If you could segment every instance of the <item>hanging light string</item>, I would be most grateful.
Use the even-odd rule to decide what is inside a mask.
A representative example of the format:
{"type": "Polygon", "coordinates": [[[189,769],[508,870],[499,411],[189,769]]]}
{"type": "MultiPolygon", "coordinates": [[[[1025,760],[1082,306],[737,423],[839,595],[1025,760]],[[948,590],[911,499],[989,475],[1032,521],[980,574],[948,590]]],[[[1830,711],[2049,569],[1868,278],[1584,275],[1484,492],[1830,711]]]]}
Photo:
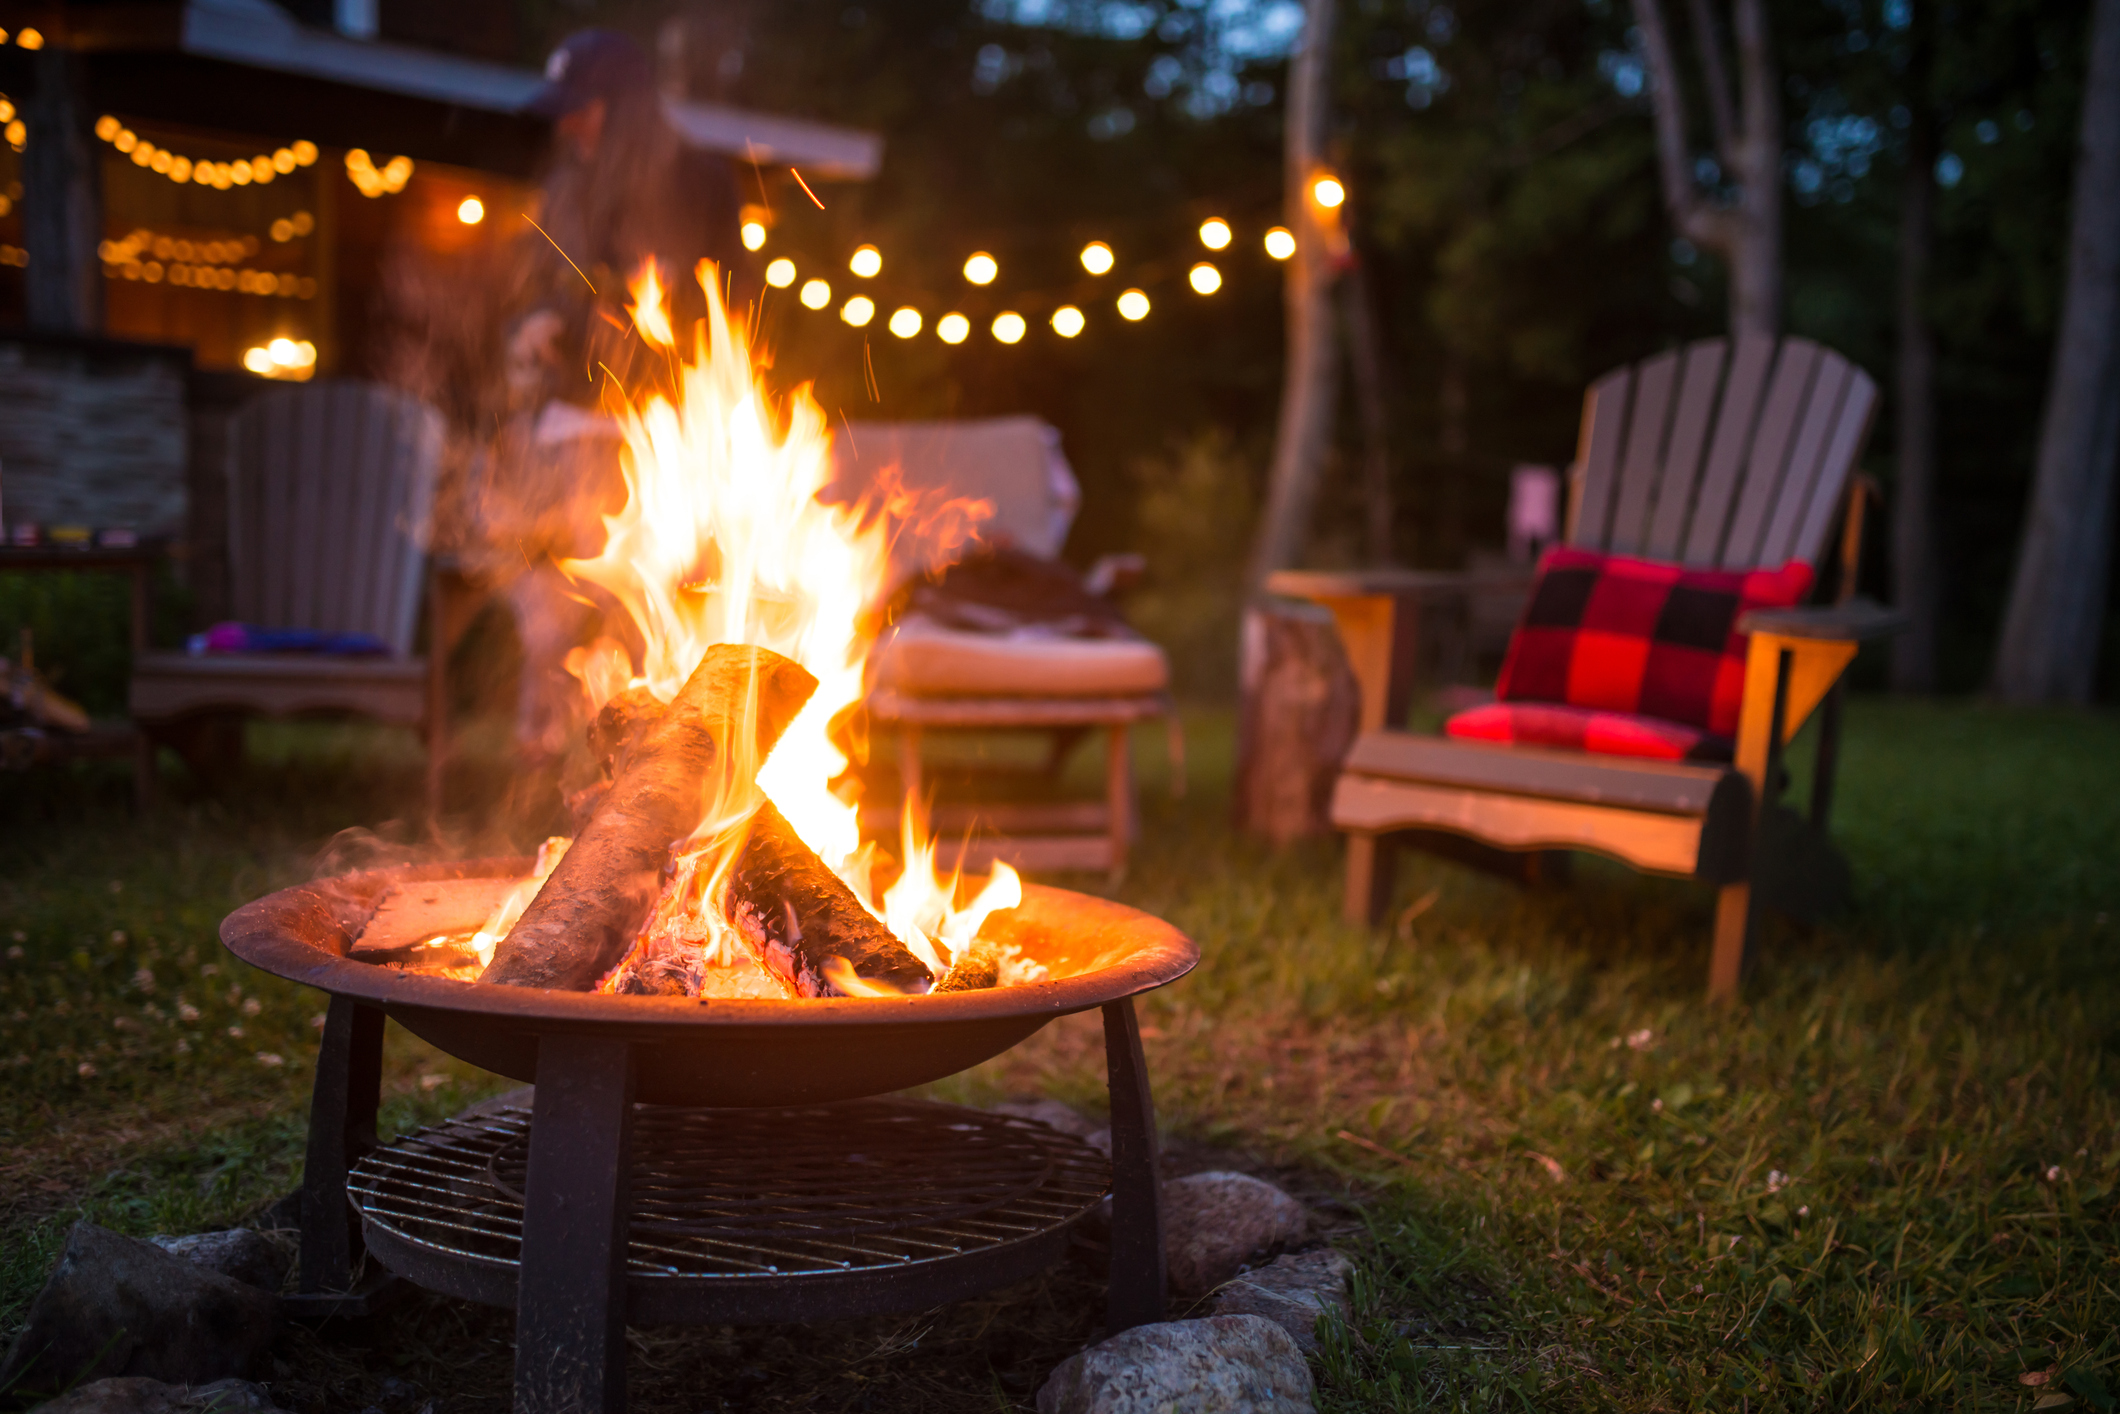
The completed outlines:
{"type": "MultiPolygon", "coordinates": [[[[912,339],[928,328],[947,345],[963,343],[973,331],[970,316],[952,309],[931,321],[915,303],[905,303],[889,313],[884,326],[900,339],[912,339]]],[[[1136,263],[1126,275],[1132,282],[1111,300],[1121,319],[1134,324],[1146,319],[1155,306],[1146,288],[1167,281],[1184,261],[1161,259],[1136,263]]],[[[1341,247],[1340,220],[1347,193],[1343,180],[1328,171],[1319,171],[1306,190],[1312,217],[1330,249],[1341,247]]],[[[1224,288],[1225,274],[1215,259],[1197,258],[1184,267],[1184,280],[1196,296],[1211,297],[1224,288]]],[[[1195,234],[1208,255],[1224,258],[1236,241],[1236,229],[1226,217],[1214,216],[1202,221],[1195,234]]],[[[1091,239],[1077,254],[1086,275],[1100,282],[1117,268],[1118,256],[1110,242],[1091,239]]],[[[978,250],[967,257],[960,272],[968,283],[982,289],[994,285],[1002,272],[996,256],[978,250]]],[[[1087,329],[1090,317],[1074,302],[1054,306],[1047,322],[1057,336],[1072,340],[1087,329]]],[[[1017,309],[1004,309],[991,319],[987,332],[1004,345],[1020,342],[1027,334],[1030,320],[1017,309]]],[[[880,308],[873,296],[857,292],[839,304],[838,315],[848,325],[863,329],[879,317],[880,308]]],[[[746,206],[742,216],[742,243],[753,252],[767,245],[772,219],[763,208],[746,206]]],[[[1286,261],[1297,252],[1297,236],[1285,226],[1275,224],[1260,233],[1261,249],[1274,262],[1286,261]]],[[[874,280],[884,268],[884,255],[874,244],[864,244],[851,253],[846,267],[858,280],[874,280]]],[[[800,284],[798,299],[804,308],[819,313],[832,306],[835,295],[829,279],[814,275],[800,284]]],[[[780,290],[795,287],[802,274],[793,258],[782,256],[769,261],[765,271],[766,285],[780,290]]],[[[1061,290],[1016,290],[1014,301],[1039,307],[1076,293],[1080,284],[1061,290]]],[[[921,290],[910,294],[914,301],[948,306],[950,298],[921,290]]]]}
{"type": "Polygon", "coordinates": [[[94,130],[98,138],[132,159],[134,165],[153,171],[179,184],[193,184],[224,190],[256,184],[261,185],[315,163],[320,151],[314,143],[305,140],[248,159],[220,160],[188,157],[158,146],[123,125],[117,117],[106,113],[97,120],[94,130]]]}

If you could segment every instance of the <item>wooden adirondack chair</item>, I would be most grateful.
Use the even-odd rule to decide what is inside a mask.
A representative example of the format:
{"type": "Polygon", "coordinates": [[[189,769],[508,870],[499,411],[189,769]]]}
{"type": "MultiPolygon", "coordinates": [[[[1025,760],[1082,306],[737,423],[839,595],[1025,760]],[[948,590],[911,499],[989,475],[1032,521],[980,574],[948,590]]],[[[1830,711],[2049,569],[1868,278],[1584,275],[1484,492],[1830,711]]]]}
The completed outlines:
{"type": "MultiPolygon", "coordinates": [[[[270,628],[371,634],[390,646],[388,657],[339,657],[294,653],[190,654],[152,651],[137,656],[130,686],[131,715],[150,736],[181,743],[188,725],[236,714],[361,716],[418,729],[438,722],[426,659],[412,654],[421,601],[427,528],[445,430],[439,412],[407,394],[359,381],[325,380],[264,392],[236,412],[231,430],[228,545],[233,617],[270,628]]],[[[429,769],[430,812],[438,781],[429,769]]],[[[430,765],[440,744],[429,740],[430,765]]]]}
{"type": "Polygon", "coordinates": [[[1567,542],[1580,547],[1728,570],[1780,565],[1795,557],[1817,566],[1836,515],[1845,503],[1839,604],[1753,612],[1740,624],[1750,635],[1734,761],[1730,766],[1680,764],[1552,749],[1477,744],[1383,728],[1360,736],[1335,787],[1331,818],[1348,836],[1346,907],[1349,918],[1376,922],[1389,899],[1394,845],[1411,844],[1534,878],[1552,851],[1587,849],[1652,873],[1706,881],[1720,887],[1708,991],[1718,999],[1737,991],[1756,904],[1763,900],[1804,920],[1819,917],[1847,892],[1847,867],[1826,836],[1838,742],[1839,679],[1862,640],[1895,630],[1896,614],[1852,599],[1865,495],[1847,493],[1879,399],[1875,381],[1840,355],[1805,339],[1707,339],[1611,373],[1592,386],[1585,400],[1567,542]],[[1783,746],[1821,704],[1825,709],[1807,820],[1780,804],[1783,746]]]}

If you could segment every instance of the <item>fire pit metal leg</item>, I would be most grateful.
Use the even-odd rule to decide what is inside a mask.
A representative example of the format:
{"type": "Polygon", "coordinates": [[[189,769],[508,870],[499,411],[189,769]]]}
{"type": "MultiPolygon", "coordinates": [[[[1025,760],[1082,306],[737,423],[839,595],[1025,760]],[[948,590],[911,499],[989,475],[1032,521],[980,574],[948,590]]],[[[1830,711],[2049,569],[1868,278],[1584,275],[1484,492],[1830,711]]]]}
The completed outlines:
{"type": "Polygon", "coordinates": [[[1103,1005],[1111,1115],[1112,1218],[1107,1320],[1107,1334],[1165,1320],[1167,1276],[1160,1203],[1159,1160],[1152,1098],[1135,1008],[1130,998],[1103,1005]]]}
{"type": "Polygon", "coordinates": [[[548,1034],[541,1037],[526,1183],[517,1313],[514,1408],[517,1414],[619,1414],[624,1408],[625,1278],[635,1074],[631,1047],[620,1040],[548,1034]]]}
{"type": "Polygon", "coordinates": [[[384,1012],[344,996],[334,996],[327,1011],[315,1082],[302,1186],[299,1288],[302,1295],[324,1298],[315,1302],[294,1301],[298,1308],[316,1307],[314,1314],[337,1314],[344,1301],[333,1299],[351,1291],[363,1248],[358,1219],[347,1199],[346,1182],[350,1167],[376,1147],[384,1012]]]}

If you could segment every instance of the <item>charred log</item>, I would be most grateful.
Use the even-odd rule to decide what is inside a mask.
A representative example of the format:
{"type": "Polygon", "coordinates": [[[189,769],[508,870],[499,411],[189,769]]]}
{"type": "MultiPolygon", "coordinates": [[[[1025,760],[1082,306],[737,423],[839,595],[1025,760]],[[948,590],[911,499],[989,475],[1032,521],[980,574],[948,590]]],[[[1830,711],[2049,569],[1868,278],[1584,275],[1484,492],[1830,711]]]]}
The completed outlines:
{"type": "Polygon", "coordinates": [[[846,885],[806,845],[770,800],[755,815],[748,839],[731,873],[726,906],[729,919],[764,965],[804,997],[849,995],[827,975],[841,958],[856,977],[890,991],[913,993],[927,992],[933,979],[926,966],[869,913],[846,885]]]}
{"type": "Polygon", "coordinates": [[[997,944],[983,939],[975,939],[966,950],[954,959],[949,969],[932,991],[937,994],[991,989],[999,985],[1000,949],[997,944]]]}
{"type": "Polygon", "coordinates": [[[482,983],[587,991],[624,957],[659,895],[670,847],[699,827],[733,737],[746,730],[761,761],[816,688],[816,679],[798,664],[765,648],[719,644],[708,651],[682,690],[619,758],[617,776],[551,877],[498,948],[482,983]]]}

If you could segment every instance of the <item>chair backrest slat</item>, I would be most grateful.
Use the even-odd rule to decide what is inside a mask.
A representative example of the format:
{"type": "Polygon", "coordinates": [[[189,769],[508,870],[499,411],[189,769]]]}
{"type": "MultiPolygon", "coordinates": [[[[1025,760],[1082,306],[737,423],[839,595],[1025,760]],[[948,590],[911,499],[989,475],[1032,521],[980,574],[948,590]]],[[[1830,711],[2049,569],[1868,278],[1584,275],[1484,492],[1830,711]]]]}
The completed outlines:
{"type": "Polygon", "coordinates": [[[374,634],[400,654],[410,654],[415,635],[427,526],[443,442],[442,418],[432,408],[406,394],[361,382],[332,380],[266,392],[236,413],[231,441],[230,536],[232,606],[238,618],[270,627],[374,634]]]}
{"type": "Polygon", "coordinates": [[[1726,568],[1745,568],[1758,564],[1755,555],[1785,475],[1789,452],[1806,406],[1818,360],[1819,346],[1799,339],[1787,339],[1783,344],[1745,464],[1738,504],[1716,562],[1726,568]]]}
{"type": "Polygon", "coordinates": [[[1714,422],[1714,429],[1683,546],[1677,557],[1689,565],[1719,565],[1723,541],[1757,423],[1777,347],[1775,339],[1759,334],[1739,338],[1714,422]]]}
{"type": "Polygon", "coordinates": [[[1696,341],[1686,350],[1677,403],[1664,460],[1664,470],[1643,552],[1652,559],[1676,560],[1696,493],[1703,451],[1713,420],[1728,343],[1720,338],[1696,341]]]}
{"type": "Polygon", "coordinates": [[[1664,453],[1680,359],[1674,350],[1645,360],[1638,366],[1633,401],[1628,420],[1625,452],[1621,460],[1618,492],[1611,526],[1604,543],[1611,552],[1637,555],[1644,551],[1649,507],[1664,465],[1664,453]]]}
{"type": "Polygon", "coordinates": [[[1790,556],[1814,489],[1825,469],[1825,454],[1852,380],[1853,367],[1836,352],[1821,350],[1810,396],[1790,452],[1783,484],[1753,556],[1762,566],[1786,561],[1790,556]]]}
{"type": "Polygon", "coordinates": [[[1586,394],[1578,448],[1578,462],[1581,468],[1581,490],[1571,516],[1567,539],[1573,542],[1601,547],[1606,544],[1627,416],[1627,407],[1634,380],[1633,367],[1621,367],[1597,381],[1586,394]]]}
{"type": "Polygon", "coordinates": [[[1842,356],[1806,339],[1751,335],[1736,341],[1705,339],[1605,375],[1586,394],[1579,448],[1577,492],[1565,533],[1568,544],[1728,570],[1778,566],[1793,558],[1815,563],[1875,414],[1879,394],[1873,379],[1842,356]]]}

